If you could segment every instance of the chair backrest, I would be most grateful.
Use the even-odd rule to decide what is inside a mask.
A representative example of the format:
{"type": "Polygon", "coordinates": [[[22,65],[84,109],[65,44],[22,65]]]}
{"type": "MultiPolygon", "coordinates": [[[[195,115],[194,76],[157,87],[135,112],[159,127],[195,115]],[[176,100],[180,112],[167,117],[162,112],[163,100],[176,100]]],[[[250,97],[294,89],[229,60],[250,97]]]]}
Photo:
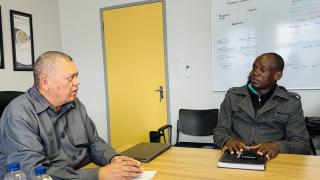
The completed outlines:
{"type": "Polygon", "coordinates": [[[177,143],[179,139],[179,133],[181,132],[184,134],[195,136],[206,136],[211,135],[213,134],[213,130],[217,123],[218,115],[219,110],[217,109],[197,110],[185,109],[180,109],[179,112],[179,119],[177,122],[178,126],[177,127],[177,143]]]}
{"type": "Polygon", "coordinates": [[[0,91],[0,119],[5,108],[11,101],[12,100],[18,96],[24,93],[25,92],[17,91],[0,91]]]}
{"type": "Polygon", "coordinates": [[[308,131],[310,137],[309,140],[310,145],[311,149],[311,154],[316,155],[317,155],[317,150],[320,150],[320,117],[305,117],[306,127],[308,131]]]}

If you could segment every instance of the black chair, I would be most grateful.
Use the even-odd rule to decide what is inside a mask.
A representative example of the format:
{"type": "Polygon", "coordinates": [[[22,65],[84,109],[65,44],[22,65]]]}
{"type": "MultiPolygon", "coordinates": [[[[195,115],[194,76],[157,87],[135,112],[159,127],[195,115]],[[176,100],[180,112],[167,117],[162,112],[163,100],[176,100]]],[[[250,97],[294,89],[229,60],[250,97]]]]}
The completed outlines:
{"type": "Polygon", "coordinates": [[[11,101],[12,100],[18,96],[24,93],[25,92],[17,91],[0,91],[0,117],[1,117],[3,112],[5,108],[11,101]]]}
{"type": "Polygon", "coordinates": [[[310,137],[309,138],[310,145],[311,149],[311,154],[313,155],[317,155],[317,150],[320,150],[320,117],[305,117],[306,126],[310,137]]]}
{"type": "Polygon", "coordinates": [[[180,109],[179,112],[179,119],[177,122],[177,133],[176,142],[175,146],[180,147],[188,147],[201,148],[205,147],[214,148],[214,143],[209,143],[189,142],[180,142],[180,133],[193,136],[208,136],[213,134],[213,130],[217,123],[219,109],[198,110],[184,109],[180,109]]]}
{"type": "Polygon", "coordinates": [[[167,143],[167,142],[165,136],[165,130],[168,129],[169,142],[168,143],[172,143],[171,142],[171,130],[172,126],[170,125],[166,125],[162,126],[162,127],[157,130],[159,131],[150,131],[149,134],[150,142],[160,143],[161,141],[161,137],[163,137],[164,144],[165,143],[167,143]]]}
{"type": "MultiPolygon", "coordinates": [[[[177,133],[176,144],[173,146],[180,147],[205,148],[214,148],[214,143],[192,142],[180,142],[180,133],[193,136],[209,136],[213,134],[213,130],[217,123],[219,109],[198,110],[184,109],[179,109],[179,119],[177,122],[177,133]]],[[[170,129],[173,127],[170,125],[166,125],[158,129],[158,131],[153,131],[156,137],[158,137],[153,140],[159,140],[163,136],[165,140],[165,132],[164,134],[165,129],[168,129],[170,142],[171,144],[171,133],[170,129]]],[[[151,135],[150,131],[150,139],[152,143],[151,135]]],[[[153,141],[156,142],[158,141],[153,141]]]]}

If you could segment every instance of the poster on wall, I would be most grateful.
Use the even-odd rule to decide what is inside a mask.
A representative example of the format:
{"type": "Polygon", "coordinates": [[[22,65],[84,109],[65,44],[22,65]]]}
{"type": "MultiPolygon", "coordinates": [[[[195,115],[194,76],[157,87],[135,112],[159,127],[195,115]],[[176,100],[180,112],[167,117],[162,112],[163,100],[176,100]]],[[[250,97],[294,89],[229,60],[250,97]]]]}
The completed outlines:
{"type": "Polygon", "coordinates": [[[0,7],[0,69],[4,69],[4,57],[3,42],[2,27],[2,18],[1,5],[0,7]]]}
{"type": "Polygon", "coordinates": [[[31,14],[24,13],[16,11],[10,10],[11,33],[12,42],[13,58],[14,71],[33,71],[34,59],[33,35],[32,26],[32,18],[31,14]]]}

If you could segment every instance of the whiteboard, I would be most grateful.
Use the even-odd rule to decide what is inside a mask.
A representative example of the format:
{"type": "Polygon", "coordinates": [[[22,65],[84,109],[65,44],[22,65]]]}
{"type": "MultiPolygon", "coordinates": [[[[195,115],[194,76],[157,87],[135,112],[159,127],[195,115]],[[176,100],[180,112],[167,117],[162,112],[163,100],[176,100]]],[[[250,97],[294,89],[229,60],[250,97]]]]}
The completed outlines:
{"type": "Polygon", "coordinates": [[[275,52],[279,54],[284,58],[285,64],[284,72],[282,79],[277,83],[284,86],[288,89],[320,89],[320,0],[212,0],[211,9],[212,35],[212,54],[213,76],[213,91],[225,91],[231,87],[244,85],[247,81],[247,78],[255,58],[259,55],[266,52],[275,52]]]}

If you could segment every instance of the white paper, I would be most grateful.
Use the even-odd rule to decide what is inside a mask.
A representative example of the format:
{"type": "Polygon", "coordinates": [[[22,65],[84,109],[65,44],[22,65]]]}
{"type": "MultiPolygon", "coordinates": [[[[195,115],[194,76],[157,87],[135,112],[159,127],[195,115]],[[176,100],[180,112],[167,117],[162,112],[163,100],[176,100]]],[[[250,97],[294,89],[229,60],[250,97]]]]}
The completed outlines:
{"type": "Polygon", "coordinates": [[[153,177],[157,172],[155,171],[144,171],[142,175],[142,176],[139,177],[134,179],[135,180],[151,180],[153,177]]]}

